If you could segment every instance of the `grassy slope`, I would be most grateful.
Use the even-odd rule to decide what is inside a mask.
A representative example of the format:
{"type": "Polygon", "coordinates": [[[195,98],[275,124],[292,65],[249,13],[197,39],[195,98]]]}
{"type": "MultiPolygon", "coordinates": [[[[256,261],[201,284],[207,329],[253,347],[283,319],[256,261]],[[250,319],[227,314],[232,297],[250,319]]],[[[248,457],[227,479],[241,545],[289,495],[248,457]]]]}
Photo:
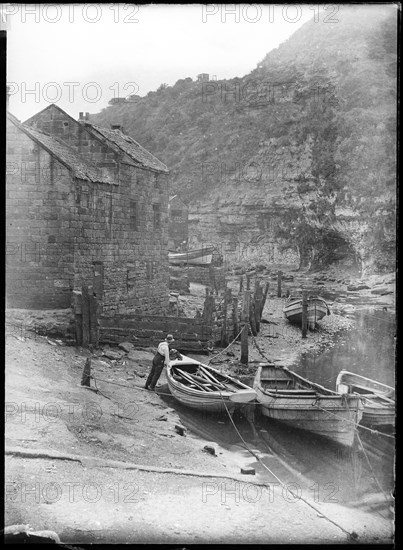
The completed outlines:
{"type": "Polygon", "coordinates": [[[322,254],[344,240],[352,246],[358,259],[375,269],[390,268],[394,256],[395,130],[396,11],[390,7],[377,8],[341,6],[335,24],[310,21],[277,49],[269,53],[253,72],[241,78],[210,83],[209,88],[188,78],[178,81],[174,86],[160,89],[135,102],[110,106],[91,119],[98,124],[122,123],[126,131],[168,165],[171,171],[172,192],[181,192],[186,201],[210,200],[220,207],[216,197],[224,191],[228,197],[235,196],[235,183],[245,191],[256,194],[256,189],[245,176],[245,167],[258,164],[265,184],[261,193],[262,203],[272,202],[274,208],[279,194],[288,202],[288,209],[277,229],[277,235],[297,243],[303,256],[316,250],[316,257],[331,262],[332,254],[322,254]],[[225,173],[239,166],[241,170],[241,178],[228,174],[224,179],[233,189],[224,189],[220,167],[225,173]],[[274,164],[278,175],[275,185],[267,185],[269,166],[274,164]],[[309,166],[301,158],[301,150],[309,149],[309,166]],[[288,154],[288,167],[281,166],[284,151],[288,154]],[[237,95],[225,93],[236,89],[237,95]]]}

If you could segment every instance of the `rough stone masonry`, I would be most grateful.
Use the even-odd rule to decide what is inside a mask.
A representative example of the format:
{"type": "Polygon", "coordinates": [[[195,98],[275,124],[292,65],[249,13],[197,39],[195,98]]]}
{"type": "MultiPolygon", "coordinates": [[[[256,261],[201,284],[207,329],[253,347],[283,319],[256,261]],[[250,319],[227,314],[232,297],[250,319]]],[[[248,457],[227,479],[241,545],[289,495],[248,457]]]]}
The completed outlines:
{"type": "Polygon", "coordinates": [[[110,129],[95,127],[83,116],[77,121],[55,105],[51,105],[22,124],[9,112],[7,119],[7,171],[6,194],[7,218],[7,306],[17,308],[46,309],[69,308],[71,304],[73,290],[80,290],[83,284],[92,286],[105,314],[140,312],[159,315],[168,309],[169,277],[167,248],[168,240],[168,172],[167,167],[119,128],[110,129]]]}

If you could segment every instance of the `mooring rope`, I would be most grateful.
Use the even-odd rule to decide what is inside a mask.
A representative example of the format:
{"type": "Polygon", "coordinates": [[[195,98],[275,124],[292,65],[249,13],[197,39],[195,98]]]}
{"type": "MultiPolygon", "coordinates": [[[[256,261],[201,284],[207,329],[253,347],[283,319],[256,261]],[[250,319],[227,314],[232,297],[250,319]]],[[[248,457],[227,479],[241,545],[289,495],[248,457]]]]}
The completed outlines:
{"type": "Polygon", "coordinates": [[[226,351],[232,346],[242,333],[243,329],[243,327],[240,331],[230,344],[220,352],[212,357],[207,363],[209,365],[212,361],[218,357],[226,351]]]}
{"type": "MultiPolygon", "coordinates": [[[[372,429],[350,420],[340,417],[334,413],[322,408],[318,405],[314,405],[318,408],[333,415],[338,419],[348,423],[352,423],[356,426],[359,426],[360,429],[366,430],[373,434],[381,435],[385,437],[390,438],[395,440],[395,436],[386,433],[381,431],[372,429]]],[[[271,360],[267,358],[261,350],[256,341],[254,336],[252,334],[252,340],[257,349],[260,354],[266,361],[271,362],[271,360]]]]}
{"type": "MultiPolygon", "coordinates": [[[[249,447],[236,426],[229,411],[220,389],[218,389],[219,394],[225,408],[227,414],[230,420],[245,448],[251,455],[255,457],[260,464],[278,481],[283,488],[286,488],[295,499],[304,501],[303,502],[324,518],[345,533],[351,541],[356,542],[356,536],[355,536],[339,524],[323,513],[323,511],[315,506],[304,498],[293,492],[271,469],[267,467],[258,455],[249,447]]],[[[90,375],[90,376],[94,381],[97,391],[106,398],[111,399],[102,393],[98,388],[96,382],[98,380],[114,385],[131,389],[134,387],[142,391],[150,391],[145,388],[142,388],[136,385],[129,386],[128,384],[123,384],[103,379],[90,375]]],[[[167,395],[172,396],[171,393],[158,392],[157,395],[167,395]]],[[[379,487],[380,487],[379,482],[374,475],[379,487]]],[[[381,490],[387,500],[386,495],[382,489],[381,490]]],[[[232,342],[228,347],[234,343],[232,342]]]]}
{"type": "MultiPolygon", "coordinates": [[[[120,386],[121,387],[125,387],[130,389],[134,389],[135,388],[144,391],[151,392],[148,389],[137,385],[136,384],[132,385],[123,384],[115,382],[108,380],[102,379],[91,374],[91,378],[94,379],[95,384],[96,386],[96,380],[114,385],[120,386]]],[[[159,395],[168,395],[172,396],[172,394],[171,393],[155,392],[159,395]]]]}
{"type": "Polygon", "coordinates": [[[356,542],[356,537],[351,533],[345,529],[339,524],[334,521],[320,510],[305,499],[292,491],[271,469],[267,467],[257,454],[252,451],[240,433],[234,422],[230,413],[227,407],[224,399],[222,399],[228,416],[238,435],[247,451],[254,456],[263,467],[280,483],[282,487],[287,489],[292,495],[296,500],[301,500],[316,512],[318,513],[326,519],[331,523],[343,531],[348,536],[350,540],[356,542]]]}
{"type": "Polygon", "coordinates": [[[390,500],[387,495],[384,491],[379,482],[376,476],[371,463],[368,457],[359,435],[358,432],[356,434],[362,450],[369,466],[373,477],[376,483],[383,494],[387,502],[390,503],[390,500]]]}

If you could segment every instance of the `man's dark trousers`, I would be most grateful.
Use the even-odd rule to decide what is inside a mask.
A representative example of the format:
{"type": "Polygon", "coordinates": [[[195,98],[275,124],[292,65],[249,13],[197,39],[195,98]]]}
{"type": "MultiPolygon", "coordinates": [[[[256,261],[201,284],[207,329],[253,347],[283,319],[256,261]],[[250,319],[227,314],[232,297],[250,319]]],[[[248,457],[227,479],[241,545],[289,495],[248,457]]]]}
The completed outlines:
{"type": "Polygon", "coordinates": [[[152,364],[152,368],[148,377],[146,381],[145,387],[148,387],[153,390],[155,389],[155,386],[162,372],[164,365],[164,358],[158,352],[153,360],[152,364]]]}

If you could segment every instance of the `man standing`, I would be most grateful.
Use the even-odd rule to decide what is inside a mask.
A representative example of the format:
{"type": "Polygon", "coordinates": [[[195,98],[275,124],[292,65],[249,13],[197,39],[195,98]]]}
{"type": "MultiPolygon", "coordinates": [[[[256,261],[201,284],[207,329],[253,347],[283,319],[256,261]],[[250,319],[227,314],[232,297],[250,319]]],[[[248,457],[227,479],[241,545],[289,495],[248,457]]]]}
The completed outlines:
{"type": "Polygon", "coordinates": [[[151,370],[146,382],[145,387],[147,389],[154,391],[157,382],[162,372],[164,365],[168,365],[170,360],[169,349],[169,345],[173,343],[174,339],[172,335],[168,334],[164,341],[159,344],[158,347],[157,352],[153,359],[152,366],[151,370]]]}

